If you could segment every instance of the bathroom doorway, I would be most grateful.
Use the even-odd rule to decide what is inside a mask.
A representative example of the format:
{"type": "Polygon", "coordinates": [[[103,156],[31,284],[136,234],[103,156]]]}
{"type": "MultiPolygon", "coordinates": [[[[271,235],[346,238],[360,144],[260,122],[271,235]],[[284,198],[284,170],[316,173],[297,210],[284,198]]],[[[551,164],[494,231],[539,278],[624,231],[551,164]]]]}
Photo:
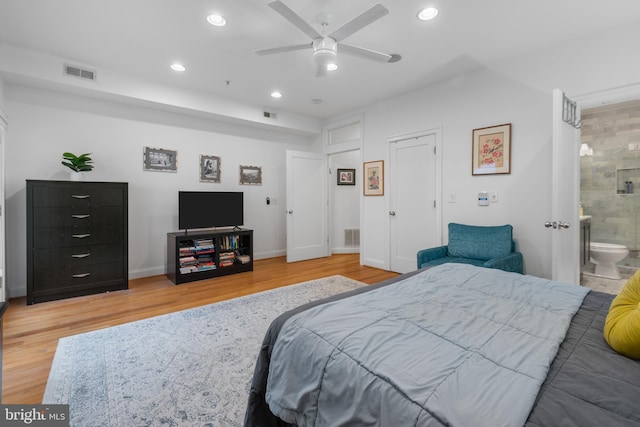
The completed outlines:
{"type": "MultiPolygon", "coordinates": [[[[628,255],[616,263],[624,281],[640,267],[640,99],[582,109],[582,118],[580,161],[580,198],[583,216],[589,218],[590,233],[590,241],[625,246],[628,250],[628,255]]],[[[584,268],[584,272],[593,272],[593,266],[587,258],[584,268]]]]}

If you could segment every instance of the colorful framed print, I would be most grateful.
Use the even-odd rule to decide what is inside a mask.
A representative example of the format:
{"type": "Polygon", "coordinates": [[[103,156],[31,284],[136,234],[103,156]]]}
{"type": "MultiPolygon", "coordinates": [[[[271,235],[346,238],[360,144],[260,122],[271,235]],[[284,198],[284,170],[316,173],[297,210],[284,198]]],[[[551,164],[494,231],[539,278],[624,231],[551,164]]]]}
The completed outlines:
{"type": "Polygon", "coordinates": [[[337,185],[355,185],[355,177],[356,169],[337,169],[337,185]]]}
{"type": "Polygon", "coordinates": [[[364,196],[380,196],[384,195],[384,160],[378,160],[380,161],[365,162],[363,175],[364,179],[364,196]]]}
{"type": "Polygon", "coordinates": [[[476,129],[473,130],[472,145],[472,175],[505,174],[510,174],[511,169],[510,165],[511,151],[511,124],[504,124],[502,125],[476,129]]]}

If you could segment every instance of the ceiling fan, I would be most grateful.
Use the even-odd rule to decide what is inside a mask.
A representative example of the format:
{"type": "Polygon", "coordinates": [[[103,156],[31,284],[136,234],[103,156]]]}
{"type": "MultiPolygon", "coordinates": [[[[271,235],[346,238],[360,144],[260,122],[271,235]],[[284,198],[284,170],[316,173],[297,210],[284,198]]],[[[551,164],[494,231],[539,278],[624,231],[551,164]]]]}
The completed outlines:
{"type": "MultiPolygon", "coordinates": [[[[254,51],[257,55],[266,55],[312,48],[314,61],[316,65],[316,77],[326,76],[328,64],[335,63],[338,49],[342,52],[356,56],[381,62],[390,62],[395,56],[343,43],[342,40],[384,16],[389,12],[383,5],[377,4],[351,20],[327,36],[321,34],[282,1],[277,0],[267,4],[274,10],[311,38],[313,42],[254,51]]],[[[323,29],[327,28],[328,22],[322,22],[323,29]]]]}

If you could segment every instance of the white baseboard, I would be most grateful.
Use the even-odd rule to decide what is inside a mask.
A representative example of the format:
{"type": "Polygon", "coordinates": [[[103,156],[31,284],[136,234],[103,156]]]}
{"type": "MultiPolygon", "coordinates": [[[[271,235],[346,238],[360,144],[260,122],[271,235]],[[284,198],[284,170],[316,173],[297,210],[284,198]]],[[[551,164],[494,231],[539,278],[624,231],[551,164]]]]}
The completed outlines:
{"type": "Polygon", "coordinates": [[[341,247],[339,248],[332,248],[331,251],[332,254],[353,254],[360,253],[360,249],[359,248],[347,247],[341,247]]]}

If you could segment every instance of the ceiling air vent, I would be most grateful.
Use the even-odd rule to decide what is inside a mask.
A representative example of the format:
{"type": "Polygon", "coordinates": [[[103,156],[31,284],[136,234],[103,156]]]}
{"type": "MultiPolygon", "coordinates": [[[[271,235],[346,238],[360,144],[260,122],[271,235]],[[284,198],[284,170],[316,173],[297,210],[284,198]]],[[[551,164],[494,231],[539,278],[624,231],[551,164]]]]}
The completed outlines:
{"type": "Polygon", "coordinates": [[[81,78],[94,81],[96,80],[96,72],[91,70],[85,69],[75,66],[64,64],[64,74],[67,75],[81,78]]]}
{"type": "Polygon", "coordinates": [[[275,113],[264,111],[263,114],[265,118],[267,118],[276,119],[276,113],[275,113]]]}

